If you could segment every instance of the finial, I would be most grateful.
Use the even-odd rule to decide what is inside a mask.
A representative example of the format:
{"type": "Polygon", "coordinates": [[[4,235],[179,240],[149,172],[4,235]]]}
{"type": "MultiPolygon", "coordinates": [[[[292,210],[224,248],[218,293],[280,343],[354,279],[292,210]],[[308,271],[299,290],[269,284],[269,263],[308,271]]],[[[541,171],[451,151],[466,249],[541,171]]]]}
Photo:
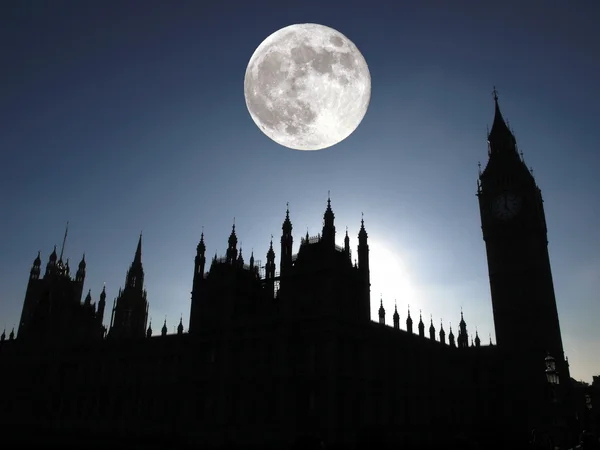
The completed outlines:
{"type": "Polygon", "coordinates": [[[330,190],[328,190],[328,200],[330,200],[330,190]]]}
{"type": "Polygon", "coordinates": [[[498,101],[498,95],[497,95],[498,93],[495,86],[493,88],[493,97],[496,102],[498,101]]]}
{"type": "Polygon", "coordinates": [[[289,209],[289,202],[286,202],[286,209],[290,210],[289,209]]]}

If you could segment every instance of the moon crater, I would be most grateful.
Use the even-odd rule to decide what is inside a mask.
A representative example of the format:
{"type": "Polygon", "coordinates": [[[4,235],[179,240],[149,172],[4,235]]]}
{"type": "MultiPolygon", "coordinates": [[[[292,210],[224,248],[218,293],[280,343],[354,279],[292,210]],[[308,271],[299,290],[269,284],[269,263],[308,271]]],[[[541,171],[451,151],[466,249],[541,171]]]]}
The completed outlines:
{"type": "Polygon", "coordinates": [[[366,113],[370,101],[371,81],[368,67],[361,53],[349,39],[334,29],[316,24],[297,24],[280,29],[263,41],[253,54],[246,70],[244,85],[244,92],[247,108],[254,122],[269,138],[286,147],[299,150],[320,150],[336,144],[348,137],[358,126],[366,113]]]}

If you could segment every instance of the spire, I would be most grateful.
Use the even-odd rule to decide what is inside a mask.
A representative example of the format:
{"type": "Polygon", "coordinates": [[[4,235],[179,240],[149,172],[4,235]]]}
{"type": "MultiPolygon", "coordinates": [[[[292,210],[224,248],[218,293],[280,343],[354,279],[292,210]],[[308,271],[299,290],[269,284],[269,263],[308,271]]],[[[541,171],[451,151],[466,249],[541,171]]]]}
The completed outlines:
{"type": "Polygon", "coordinates": [[[178,335],[182,335],[184,329],[182,321],[182,317],[180,317],[180,321],[178,326],[177,329],[177,333],[178,335]]]}
{"type": "Polygon", "coordinates": [[[495,106],[495,114],[493,124],[488,136],[488,140],[490,145],[490,155],[495,154],[504,153],[508,151],[513,152],[517,155],[516,145],[516,141],[505,121],[500,110],[496,88],[494,86],[493,95],[495,106]]]}
{"type": "Polygon", "coordinates": [[[57,245],[54,245],[54,249],[49,258],[49,262],[51,263],[55,263],[57,259],[56,246],[57,245]]]}
{"type": "Polygon", "coordinates": [[[91,294],[91,289],[89,289],[88,293],[85,299],[84,303],[87,307],[87,305],[91,305],[91,299],[92,301],[91,294]]]}
{"type": "Polygon", "coordinates": [[[381,296],[380,303],[380,307],[378,312],[379,314],[379,323],[381,324],[385,324],[385,311],[383,307],[382,301],[382,297],[381,296]]]}
{"type": "Polygon", "coordinates": [[[420,309],[420,320],[418,326],[419,331],[419,335],[420,337],[424,337],[424,324],[422,320],[422,313],[420,309]]]}
{"type": "Polygon", "coordinates": [[[201,238],[199,243],[197,247],[197,252],[203,254],[205,253],[206,248],[205,244],[204,239],[203,227],[202,226],[201,238]]]}
{"type": "Polygon", "coordinates": [[[168,329],[167,330],[166,320],[166,316],[164,322],[162,329],[161,330],[161,334],[162,336],[166,336],[168,329]]]}
{"type": "Polygon", "coordinates": [[[41,253],[42,252],[38,251],[37,256],[34,261],[33,265],[37,267],[39,267],[41,264],[41,253]]]}
{"type": "Polygon", "coordinates": [[[443,320],[441,320],[440,325],[440,329],[439,334],[440,342],[443,344],[445,344],[445,332],[443,328],[443,320]]]}
{"type": "Polygon", "coordinates": [[[433,324],[432,315],[430,317],[430,325],[429,329],[430,337],[431,340],[435,340],[435,328],[433,324]]]}
{"type": "Polygon", "coordinates": [[[328,197],[327,206],[326,210],[324,214],[324,219],[322,233],[322,240],[332,247],[335,245],[335,232],[334,219],[335,217],[331,207],[331,202],[328,190],[328,197]]]}
{"type": "Polygon", "coordinates": [[[134,264],[141,264],[142,246],[142,234],[140,231],[140,234],[138,242],[134,259],[134,264]]]}
{"type": "Polygon", "coordinates": [[[228,242],[228,248],[226,254],[226,259],[229,264],[234,264],[237,258],[237,237],[235,231],[235,217],[233,220],[232,230],[229,237],[228,242]]]}
{"type": "Polygon", "coordinates": [[[83,253],[82,258],[79,264],[79,269],[84,269],[86,268],[85,253],[83,253]]]}
{"type": "Polygon", "coordinates": [[[477,330],[476,328],[475,344],[476,347],[480,347],[481,342],[479,337],[478,334],[477,330]]]}
{"type": "Polygon", "coordinates": [[[411,334],[412,334],[412,327],[413,323],[412,319],[410,315],[410,307],[408,307],[407,319],[406,320],[407,332],[411,334]]]}
{"type": "Polygon", "coordinates": [[[397,303],[395,299],[395,310],[393,316],[393,321],[394,327],[395,329],[399,329],[399,314],[397,310],[397,303]]]}
{"type": "Polygon", "coordinates": [[[271,260],[274,261],[275,255],[273,248],[273,236],[271,235],[270,245],[269,249],[267,253],[267,260],[271,260]]]}
{"type": "Polygon", "coordinates": [[[290,202],[286,203],[286,216],[284,221],[282,225],[283,234],[286,235],[291,234],[292,230],[292,225],[289,214],[289,203],[290,202]]]}
{"type": "Polygon", "coordinates": [[[153,331],[151,325],[151,319],[150,319],[148,328],[147,329],[146,334],[147,338],[148,338],[152,337],[152,333],[153,331]]]}
{"type": "Polygon", "coordinates": [[[360,228],[358,238],[359,236],[359,242],[366,239],[368,237],[367,233],[365,229],[364,222],[364,215],[361,211],[361,226],[360,228]]]}
{"type": "Polygon", "coordinates": [[[60,258],[59,256],[59,261],[62,261],[63,257],[64,250],[68,233],[68,229],[69,223],[67,220],[65,232],[61,249],[60,258]]]}

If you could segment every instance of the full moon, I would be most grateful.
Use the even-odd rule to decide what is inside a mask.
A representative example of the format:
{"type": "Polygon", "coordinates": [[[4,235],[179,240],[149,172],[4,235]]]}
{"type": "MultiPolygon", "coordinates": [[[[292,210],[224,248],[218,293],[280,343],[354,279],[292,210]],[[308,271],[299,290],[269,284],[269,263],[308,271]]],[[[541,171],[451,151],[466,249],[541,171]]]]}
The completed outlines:
{"type": "Polygon", "coordinates": [[[355,131],[365,115],[369,105],[371,92],[371,77],[366,61],[355,45],[345,36],[334,29],[319,24],[295,24],[281,29],[270,35],[260,44],[251,57],[246,70],[244,82],[244,92],[247,108],[253,120],[262,132],[274,141],[288,148],[299,150],[321,150],[332,146],[342,141],[355,131]]]}

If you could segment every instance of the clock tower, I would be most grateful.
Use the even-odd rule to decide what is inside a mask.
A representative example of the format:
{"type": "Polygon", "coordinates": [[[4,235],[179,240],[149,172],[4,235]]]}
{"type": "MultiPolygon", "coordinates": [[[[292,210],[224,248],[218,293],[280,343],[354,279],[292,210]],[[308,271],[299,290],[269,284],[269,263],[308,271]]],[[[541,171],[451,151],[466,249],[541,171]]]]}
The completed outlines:
{"type": "Polygon", "coordinates": [[[494,89],[495,117],[488,138],[488,161],[484,170],[480,172],[477,191],[484,239],[486,248],[495,328],[497,343],[515,372],[515,381],[525,386],[544,379],[544,359],[549,354],[555,358],[561,381],[568,383],[570,378],[564,356],[548,250],[547,229],[541,192],[531,172],[518,152],[515,138],[503,119],[499,106],[497,94],[494,89]]]}

